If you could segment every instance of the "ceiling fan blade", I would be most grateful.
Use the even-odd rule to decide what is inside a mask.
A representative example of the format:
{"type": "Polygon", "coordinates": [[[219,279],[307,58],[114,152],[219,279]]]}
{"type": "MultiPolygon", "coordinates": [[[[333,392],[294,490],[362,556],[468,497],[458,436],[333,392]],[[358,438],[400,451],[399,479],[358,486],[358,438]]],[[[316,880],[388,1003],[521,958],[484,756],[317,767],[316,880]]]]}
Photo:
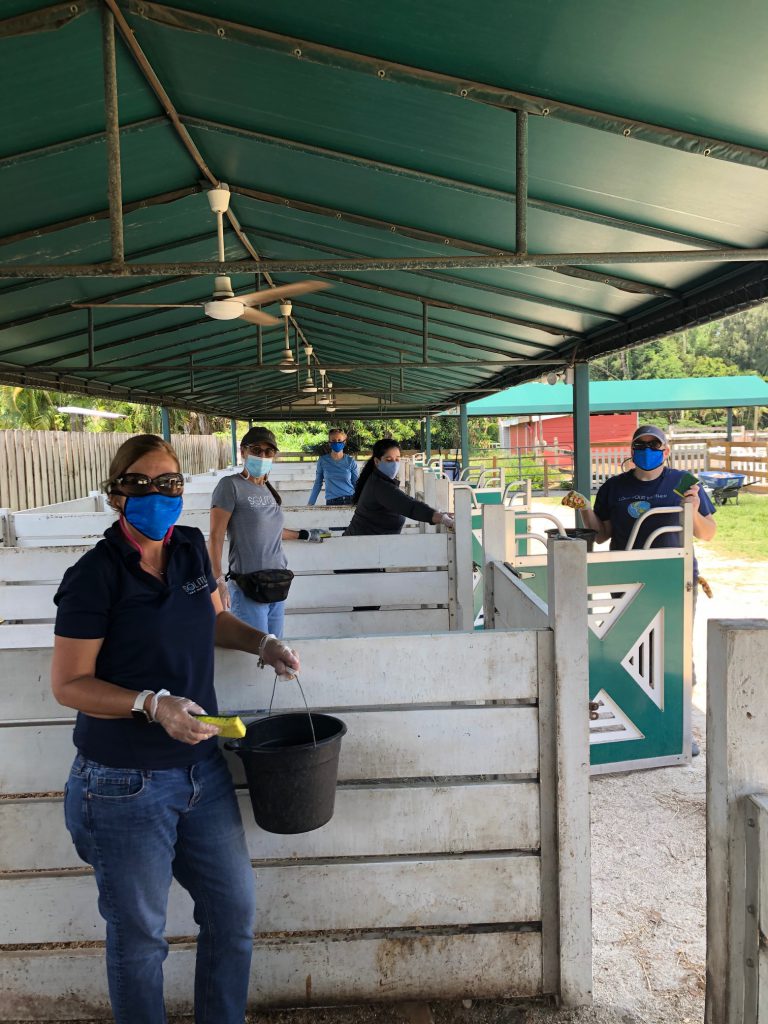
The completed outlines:
{"type": "Polygon", "coordinates": [[[310,280],[281,286],[242,295],[242,294],[235,295],[237,299],[247,305],[259,305],[286,298],[327,289],[333,285],[327,282],[316,280],[310,280]]]}
{"type": "Polygon", "coordinates": [[[281,323],[281,320],[270,315],[259,309],[245,307],[239,318],[244,320],[251,324],[274,325],[281,323]]]}
{"type": "Polygon", "coordinates": [[[72,308],[116,308],[120,309],[141,308],[201,308],[205,303],[169,304],[143,304],[137,303],[127,304],[113,303],[71,303],[72,308]]]}

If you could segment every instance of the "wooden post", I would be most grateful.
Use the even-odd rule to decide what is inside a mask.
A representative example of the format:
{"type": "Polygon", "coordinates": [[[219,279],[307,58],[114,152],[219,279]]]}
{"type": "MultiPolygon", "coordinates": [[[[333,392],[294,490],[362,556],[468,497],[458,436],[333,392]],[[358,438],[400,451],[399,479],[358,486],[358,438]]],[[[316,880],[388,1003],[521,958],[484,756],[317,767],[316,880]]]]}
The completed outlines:
{"type": "Polygon", "coordinates": [[[434,507],[441,511],[453,512],[454,506],[454,499],[452,482],[443,477],[435,477],[434,493],[435,503],[434,507]]]}
{"type": "Polygon", "coordinates": [[[470,631],[474,630],[474,602],[471,513],[471,493],[467,488],[452,489],[453,495],[455,525],[452,548],[454,565],[450,567],[452,577],[452,591],[455,595],[455,610],[451,609],[452,629],[470,631]]]}
{"type": "Polygon", "coordinates": [[[490,563],[497,561],[503,563],[513,559],[515,539],[514,530],[514,514],[510,514],[504,505],[482,505],[482,539],[484,564],[483,569],[484,603],[484,628],[490,629],[494,628],[495,617],[494,612],[493,574],[490,563]]]}
{"type": "Polygon", "coordinates": [[[544,460],[543,465],[543,490],[544,496],[549,496],[549,483],[548,464],[546,460],[544,460]]]}
{"type": "Polygon", "coordinates": [[[545,908],[542,933],[545,985],[557,978],[556,990],[564,1007],[588,1005],[592,1002],[592,969],[589,768],[589,677],[586,542],[551,537],[548,544],[548,601],[550,629],[554,630],[550,671],[540,678],[541,813],[542,903],[545,908]]]}
{"type": "Polygon", "coordinates": [[[763,684],[768,655],[768,620],[721,620],[709,620],[708,634],[707,741],[707,921],[706,1024],[743,1024],[746,988],[754,987],[750,974],[757,969],[757,961],[745,955],[745,939],[747,930],[744,797],[768,790],[768,690],[763,684]]]}
{"type": "Polygon", "coordinates": [[[9,508],[0,508],[0,545],[9,546],[13,546],[13,541],[11,537],[12,525],[12,510],[9,508]]]}

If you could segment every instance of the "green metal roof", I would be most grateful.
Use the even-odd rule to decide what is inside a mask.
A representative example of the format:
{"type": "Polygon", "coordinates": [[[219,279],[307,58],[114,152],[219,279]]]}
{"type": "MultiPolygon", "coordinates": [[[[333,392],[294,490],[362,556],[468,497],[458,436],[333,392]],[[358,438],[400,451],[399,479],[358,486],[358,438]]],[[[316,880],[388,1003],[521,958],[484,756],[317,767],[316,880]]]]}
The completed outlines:
{"type": "MultiPolygon", "coordinates": [[[[731,376],[707,378],[615,381],[592,381],[589,385],[589,408],[592,413],[768,406],[768,383],[758,376],[731,376]]],[[[468,415],[475,416],[497,417],[554,414],[570,414],[573,409],[573,386],[565,383],[554,384],[528,383],[470,403],[467,407],[468,415]]]]}
{"type": "Polygon", "coordinates": [[[5,97],[0,138],[0,381],[127,397],[251,418],[317,418],[315,399],[297,396],[296,380],[278,373],[282,328],[263,330],[263,366],[258,366],[257,329],[241,321],[210,321],[199,309],[96,309],[92,359],[88,359],[87,312],[71,302],[202,302],[210,298],[214,273],[230,273],[236,291],[253,291],[257,270],[279,284],[328,275],[334,288],[294,302],[295,324],[336,387],[338,414],[400,416],[443,409],[540,375],[543,369],[593,357],[758,303],[766,297],[768,128],[758,100],[765,92],[768,5],[701,0],[618,5],[611,0],[484,0],[430,4],[299,0],[278,6],[261,0],[187,0],[177,8],[138,0],[85,0],[40,8],[37,0],[5,0],[0,28],[0,86],[5,97]],[[115,17],[125,266],[111,247],[102,55],[102,10],[115,17]],[[221,180],[230,186],[235,220],[227,224],[225,265],[216,265],[216,225],[202,191],[221,180]]]}

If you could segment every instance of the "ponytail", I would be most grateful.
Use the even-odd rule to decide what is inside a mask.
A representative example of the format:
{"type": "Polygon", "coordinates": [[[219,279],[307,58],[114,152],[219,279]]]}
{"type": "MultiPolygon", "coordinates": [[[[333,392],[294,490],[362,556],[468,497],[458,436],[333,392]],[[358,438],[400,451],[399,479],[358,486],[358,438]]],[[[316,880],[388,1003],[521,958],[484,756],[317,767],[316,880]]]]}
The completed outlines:
{"type": "Polygon", "coordinates": [[[357,504],[362,494],[364,487],[375,468],[375,459],[380,459],[390,450],[394,448],[400,449],[400,443],[391,438],[385,438],[376,442],[373,446],[372,451],[372,455],[366,462],[358,477],[353,496],[353,504],[357,504]]]}
{"type": "Polygon", "coordinates": [[[280,495],[276,489],[272,486],[267,477],[265,477],[265,485],[270,492],[274,498],[278,506],[282,505],[282,499],[280,495]]]}

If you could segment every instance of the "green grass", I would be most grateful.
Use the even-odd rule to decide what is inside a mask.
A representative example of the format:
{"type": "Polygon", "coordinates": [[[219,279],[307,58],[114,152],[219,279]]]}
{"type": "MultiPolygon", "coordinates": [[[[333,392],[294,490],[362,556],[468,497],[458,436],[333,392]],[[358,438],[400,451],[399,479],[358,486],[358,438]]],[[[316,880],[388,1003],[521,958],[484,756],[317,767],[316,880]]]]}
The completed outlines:
{"type": "Polygon", "coordinates": [[[725,505],[717,506],[716,514],[717,532],[714,539],[706,544],[706,548],[722,556],[768,561],[768,495],[760,495],[741,493],[738,505],[731,499],[725,505]]]}

